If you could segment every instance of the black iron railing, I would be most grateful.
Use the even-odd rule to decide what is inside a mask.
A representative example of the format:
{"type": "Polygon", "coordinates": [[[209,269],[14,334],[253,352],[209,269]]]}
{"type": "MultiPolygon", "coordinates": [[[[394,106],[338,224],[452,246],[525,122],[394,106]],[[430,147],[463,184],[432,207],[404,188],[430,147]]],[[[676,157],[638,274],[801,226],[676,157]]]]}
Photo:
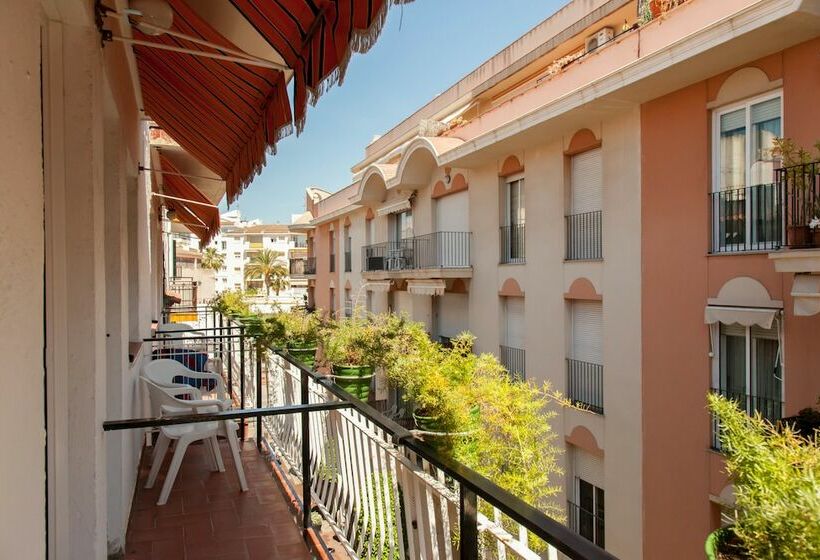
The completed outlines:
{"type": "Polygon", "coordinates": [[[181,300],[177,305],[183,307],[197,306],[197,284],[192,277],[177,277],[170,277],[166,279],[166,291],[168,295],[177,297],[181,300]]]}
{"type": "Polygon", "coordinates": [[[565,216],[566,234],[566,260],[598,260],[602,258],[602,211],[588,212],[565,216]]]}
{"type": "Polygon", "coordinates": [[[568,518],[569,526],[580,535],[601,547],[605,547],[605,534],[604,515],[589,511],[574,503],[568,500],[567,504],[568,518]]]}
{"type": "MultiPolygon", "coordinates": [[[[374,430],[382,430],[399,454],[412,453],[429,465],[441,470],[456,490],[458,507],[458,558],[474,560],[479,557],[478,499],[497,508],[505,515],[573,560],[617,560],[615,557],[566,526],[547,516],[543,512],[518,498],[436,448],[432,447],[417,436],[338,386],[330,378],[307,367],[285,350],[265,346],[242,331],[243,341],[253,340],[250,367],[254,374],[249,374],[256,394],[253,408],[178,417],[147,418],[105,421],[102,426],[105,431],[152,428],[182,423],[197,423],[224,420],[256,419],[256,440],[261,452],[272,452],[263,439],[262,419],[285,415],[298,415],[301,446],[301,469],[302,497],[297,506],[300,511],[303,530],[316,536],[310,519],[314,498],[312,494],[311,447],[319,444],[313,440],[312,423],[320,421],[319,412],[345,408],[361,415],[374,430]],[[267,353],[275,354],[300,380],[297,403],[268,407],[263,407],[263,364],[267,353]],[[333,400],[316,401],[314,392],[319,388],[333,400]]],[[[242,328],[250,332],[253,327],[252,323],[245,325],[219,315],[217,330],[242,328]]],[[[238,336],[233,334],[218,334],[210,337],[221,340],[220,345],[238,336]]],[[[240,403],[246,403],[245,375],[241,375],[240,403]]],[[[173,337],[150,342],[168,343],[173,337]]],[[[215,346],[208,351],[212,355],[219,351],[215,346]]],[[[242,355],[242,364],[249,357],[242,355]]],[[[581,521],[586,518],[575,516],[581,521]]]]}
{"type": "Polygon", "coordinates": [[[352,270],[352,255],[351,251],[345,251],[344,256],[344,271],[347,272],[351,272],[352,270]]]}
{"type": "Polygon", "coordinates": [[[820,218],[820,162],[816,161],[804,164],[777,169],[775,175],[783,197],[787,237],[786,244],[792,248],[820,246],[820,224],[811,229],[812,220],[820,218]]]}
{"type": "Polygon", "coordinates": [[[521,263],[525,262],[525,240],[526,236],[525,223],[501,226],[500,231],[500,264],[508,264],[521,263]]]}
{"type": "Polygon", "coordinates": [[[362,251],[362,272],[431,269],[469,268],[471,264],[471,232],[436,232],[434,233],[393,241],[363,246],[362,251]]]}
{"type": "Polygon", "coordinates": [[[512,377],[516,379],[526,379],[526,371],[525,367],[526,363],[525,354],[525,350],[523,349],[500,345],[499,350],[499,360],[512,377]]]}
{"type": "Polygon", "coordinates": [[[712,222],[712,253],[778,250],[783,242],[783,211],[782,190],[778,184],[768,184],[745,188],[720,191],[710,194],[712,222]]]}
{"type": "Polygon", "coordinates": [[[567,395],[574,404],[583,406],[593,412],[600,414],[604,412],[603,393],[603,365],[567,358],[567,395]]]}
{"type": "MultiPolygon", "coordinates": [[[[765,419],[773,423],[775,423],[783,417],[783,401],[777,398],[747,394],[744,389],[736,390],[724,388],[713,388],[712,392],[719,394],[737,403],[740,409],[751,415],[758,413],[765,419]]],[[[712,449],[721,450],[720,435],[720,423],[714,415],[712,417],[712,449]]]]}
{"type": "Polygon", "coordinates": [[[306,258],[292,258],[289,262],[289,276],[294,277],[304,276],[306,273],[306,258]]]}
{"type": "Polygon", "coordinates": [[[329,256],[329,272],[335,272],[336,268],[336,254],[332,252],[329,256]]]}
{"type": "Polygon", "coordinates": [[[305,268],[305,275],[316,275],[316,257],[307,257],[305,260],[304,270],[305,268]]]}

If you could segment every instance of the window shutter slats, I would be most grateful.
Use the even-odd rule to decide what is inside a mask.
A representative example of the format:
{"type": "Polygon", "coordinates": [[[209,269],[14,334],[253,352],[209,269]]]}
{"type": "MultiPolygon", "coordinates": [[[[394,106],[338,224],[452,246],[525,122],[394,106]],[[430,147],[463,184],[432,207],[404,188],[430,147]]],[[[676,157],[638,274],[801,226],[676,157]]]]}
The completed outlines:
{"type": "Polygon", "coordinates": [[[524,298],[516,297],[506,297],[505,299],[505,320],[504,345],[514,348],[524,349],[524,322],[525,318],[524,307],[524,298]]]}
{"type": "Polygon", "coordinates": [[[571,179],[570,177],[572,214],[577,214],[601,210],[602,206],[602,165],[601,148],[574,155],[571,160],[571,179]]]}
{"type": "Polygon", "coordinates": [[[602,329],[603,325],[602,310],[602,303],[594,301],[575,301],[572,305],[572,359],[597,364],[602,364],[602,329]]]}

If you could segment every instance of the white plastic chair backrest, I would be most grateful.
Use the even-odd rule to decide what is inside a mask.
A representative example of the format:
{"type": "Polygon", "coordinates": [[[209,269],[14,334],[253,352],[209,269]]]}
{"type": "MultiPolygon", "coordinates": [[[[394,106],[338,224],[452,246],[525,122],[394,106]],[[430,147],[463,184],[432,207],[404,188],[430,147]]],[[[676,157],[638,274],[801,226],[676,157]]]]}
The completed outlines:
{"type": "Polygon", "coordinates": [[[145,377],[140,378],[148,389],[152,413],[156,416],[162,416],[162,406],[190,408],[184,400],[176,398],[167,392],[167,389],[145,377]]]}
{"type": "Polygon", "coordinates": [[[174,382],[173,378],[179,376],[185,376],[191,374],[196,375],[196,373],[190,370],[177,360],[171,359],[163,358],[146,362],[143,367],[142,375],[158,385],[163,386],[184,385],[184,383],[178,382],[174,382]]]}
{"type": "Polygon", "coordinates": [[[162,323],[158,325],[156,332],[159,338],[178,336],[183,336],[193,331],[194,329],[192,325],[185,323],[162,323]]]}

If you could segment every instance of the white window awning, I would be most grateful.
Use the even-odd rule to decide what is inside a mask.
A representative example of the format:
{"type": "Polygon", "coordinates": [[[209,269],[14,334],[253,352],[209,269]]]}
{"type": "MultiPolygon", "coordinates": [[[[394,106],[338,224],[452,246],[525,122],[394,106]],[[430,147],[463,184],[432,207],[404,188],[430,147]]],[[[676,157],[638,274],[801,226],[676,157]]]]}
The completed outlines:
{"type": "Polygon", "coordinates": [[[770,329],[777,314],[781,310],[772,308],[758,308],[708,305],[705,309],[705,320],[706,324],[710,324],[722,323],[727,325],[736,324],[748,327],[756,325],[766,329],[770,329]]]}
{"type": "Polygon", "coordinates": [[[811,316],[820,313],[820,276],[816,275],[798,274],[794,276],[791,294],[794,299],[794,314],[797,316],[811,316]]]}
{"type": "Polygon", "coordinates": [[[407,292],[416,295],[439,296],[443,295],[445,291],[445,284],[444,280],[407,280],[407,292]]]}
{"type": "Polygon", "coordinates": [[[411,209],[411,204],[410,197],[406,196],[399,199],[392,200],[378,209],[377,208],[376,215],[379,216],[386,216],[384,215],[399,213],[411,209]]]}
{"type": "Polygon", "coordinates": [[[389,292],[391,280],[385,280],[383,281],[369,281],[365,284],[365,288],[369,291],[374,292],[389,292]]]}

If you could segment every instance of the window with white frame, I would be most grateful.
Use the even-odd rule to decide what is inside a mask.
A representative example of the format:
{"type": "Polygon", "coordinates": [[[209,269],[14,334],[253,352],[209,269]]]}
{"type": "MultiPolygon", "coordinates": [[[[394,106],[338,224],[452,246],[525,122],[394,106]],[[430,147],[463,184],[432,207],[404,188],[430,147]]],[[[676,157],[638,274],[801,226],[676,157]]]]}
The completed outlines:
{"type": "Polygon", "coordinates": [[[713,251],[765,250],[777,247],[782,239],[782,215],[780,194],[774,182],[774,158],[772,152],[774,140],[782,135],[782,96],[779,91],[723,107],[713,112],[713,175],[712,179],[713,251]]]}
{"type": "Polygon", "coordinates": [[[741,407],[749,413],[760,412],[762,416],[772,421],[780,419],[782,414],[783,382],[777,319],[772,327],[767,329],[757,325],[747,326],[736,324],[715,324],[710,328],[717,329],[717,344],[714,350],[713,365],[713,388],[728,398],[738,402],[741,407]]]}
{"type": "Polygon", "coordinates": [[[568,508],[570,527],[584,537],[601,547],[605,548],[605,492],[603,488],[604,470],[603,461],[596,456],[575,447],[571,447],[570,455],[572,474],[571,482],[572,486],[568,491],[568,508]]]}
{"type": "Polygon", "coordinates": [[[501,263],[507,263],[523,262],[525,258],[525,200],[524,177],[518,175],[506,178],[502,186],[501,201],[501,263]]]}

